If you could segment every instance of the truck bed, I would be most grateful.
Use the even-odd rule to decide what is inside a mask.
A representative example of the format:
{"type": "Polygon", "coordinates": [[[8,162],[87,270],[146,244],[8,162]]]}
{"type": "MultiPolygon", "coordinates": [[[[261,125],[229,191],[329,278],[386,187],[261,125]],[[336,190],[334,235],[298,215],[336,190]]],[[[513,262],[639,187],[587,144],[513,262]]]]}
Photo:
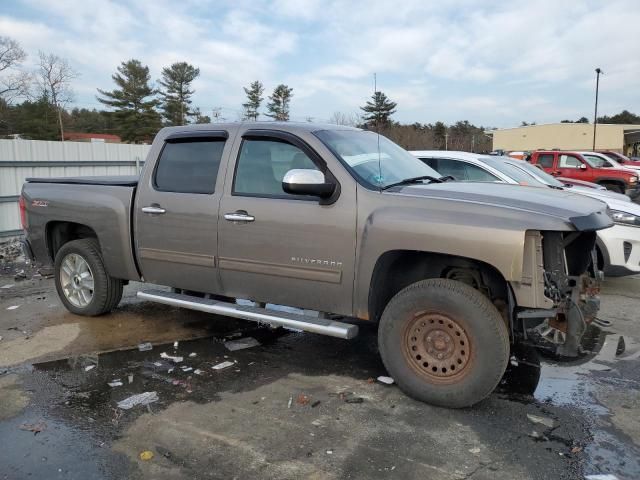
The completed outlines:
{"type": "Polygon", "coordinates": [[[25,182],[32,183],[43,183],[64,184],[87,185],[119,186],[130,187],[136,187],[139,180],[139,176],[126,176],[97,176],[75,177],[32,178],[27,178],[25,182]]]}

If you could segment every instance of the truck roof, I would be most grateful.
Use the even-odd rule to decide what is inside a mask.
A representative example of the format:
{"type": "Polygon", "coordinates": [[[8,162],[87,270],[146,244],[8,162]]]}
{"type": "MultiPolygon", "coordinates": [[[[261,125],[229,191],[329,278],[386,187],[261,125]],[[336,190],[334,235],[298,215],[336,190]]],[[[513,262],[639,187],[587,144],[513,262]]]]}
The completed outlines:
{"type": "Polygon", "coordinates": [[[210,124],[192,124],[183,126],[169,127],[164,128],[160,131],[167,134],[179,132],[199,130],[230,130],[235,129],[241,126],[266,130],[277,130],[291,132],[295,132],[301,130],[311,132],[326,130],[346,130],[359,131],[363,129],[348,126],[325,123],[266,121],[245,121],[243,122],[209,123],[210,124]]]}

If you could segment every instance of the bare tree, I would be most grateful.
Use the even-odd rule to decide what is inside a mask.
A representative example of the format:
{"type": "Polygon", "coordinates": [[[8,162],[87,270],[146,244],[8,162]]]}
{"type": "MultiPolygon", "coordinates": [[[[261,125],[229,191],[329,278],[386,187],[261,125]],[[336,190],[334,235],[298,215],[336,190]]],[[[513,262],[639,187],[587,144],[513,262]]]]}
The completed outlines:
{"type": "Polygon", "coordinates": [[[27,55],[18,42],[8,37],[0,36],[0,75],[0,97],[9,102],[15,98],[26,95],[28,93],[31,81],[31,75],[27,72],[18,70],[27,55]]]}
{"type": "Polygon", "coordinates": [[[71,81],[80,75],[70,66],[67,60],[54,54],[46,54],[40,50],[39,55],[40,60],[39,65],[39,85],[43,94],[54,107],[57,111],[61,140],[64,141],[64,131],[62,117],[62,111],[68,103],[72,101],[73,97],[73,93],[70,86],[71,81]]]}
{"type": "Polygon", "coordinates": [[[337,111],[331,115],[329,119],[329,123],[346,126],[352,126],[354,127],[362,124],[363,122],[361,116],[357,113],[345,113],[337,111]]]}

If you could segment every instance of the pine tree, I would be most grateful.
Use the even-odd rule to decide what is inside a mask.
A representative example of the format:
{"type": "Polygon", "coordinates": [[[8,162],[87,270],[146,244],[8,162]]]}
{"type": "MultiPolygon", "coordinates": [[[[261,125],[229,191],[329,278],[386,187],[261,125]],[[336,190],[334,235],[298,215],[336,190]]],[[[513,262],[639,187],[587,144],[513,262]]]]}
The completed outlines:
{"type": "Polygon", "coordinates": [[[183,125],[187,123],[187,117],[195,116],[195,111],[190,109],[191,102],[191,97],[195,91],[191,89],[191,83],[198,77],[200,73],[199,69],[185,62],[178,62],[162,69],[162,78],[157,82],[164,88],[159,92],[162,98],[161,110],[167,126],[183,125]]]}
{"type": "Polygon", "coordinates": [[[97,97],[98,101],[114,109],[111,115],[115,118],[116,131],[125,142],[131,142],[135,143],[150,140],[161,127],[161,117],[155,109],[160,102],[154,97],[157,92],[151,87],[150,82],[149,68],[141,64],[140,60],[132,59],[121,64],[112,78],[118,88],[110,91],[97,90],[104,98],[97,97]]]}
{"type": "Polygon", "coordinates": [[[385,126],[390,123],[390,118],[396,111],[397,103],[393,102],[382,92],[376,91],[371,97],[373,101],[367,101],[365,106],[360,108],[365,114],[363,115],[363,119],[367,124],[371,124],[376,127],[380,127],[385,126]]]}
{"type": "Polygon", "coordinates": [[[259,116],[259,109],[264,98],[263,99],[264,86],[260,81],[256,80],[250,84],[249,88],[243,87],[244,92],[247,96],[247,102],[242,104],[244,110],[243,119],[256,121],[259,116]]]}
{"type": "Polygon", "coordinates": [[[267,109],[269,113],[265,115],[278,121],[289,121],[289,105],[292,95],[293,89],[283,84],[279,84],[274,90],[272,94],[269,98],[270,101],[267,105],[267,109]]]}

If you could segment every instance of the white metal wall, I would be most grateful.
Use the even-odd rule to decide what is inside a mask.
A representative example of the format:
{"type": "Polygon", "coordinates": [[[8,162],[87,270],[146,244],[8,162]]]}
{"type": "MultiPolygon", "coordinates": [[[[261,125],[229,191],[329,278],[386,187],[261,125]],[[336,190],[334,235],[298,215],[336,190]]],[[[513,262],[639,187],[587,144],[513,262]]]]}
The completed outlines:
{"type": "Polygon", "coordinates": [[[136,165],[142,166],[151,145],[143,145],[58,141],[16,140],[0,140],[0,238],[15,235],[20,228],[18,205],[18,198],[25,178],[32,177],[86,176],[103,175],[131,175],[139,173],[136,165]]]}

